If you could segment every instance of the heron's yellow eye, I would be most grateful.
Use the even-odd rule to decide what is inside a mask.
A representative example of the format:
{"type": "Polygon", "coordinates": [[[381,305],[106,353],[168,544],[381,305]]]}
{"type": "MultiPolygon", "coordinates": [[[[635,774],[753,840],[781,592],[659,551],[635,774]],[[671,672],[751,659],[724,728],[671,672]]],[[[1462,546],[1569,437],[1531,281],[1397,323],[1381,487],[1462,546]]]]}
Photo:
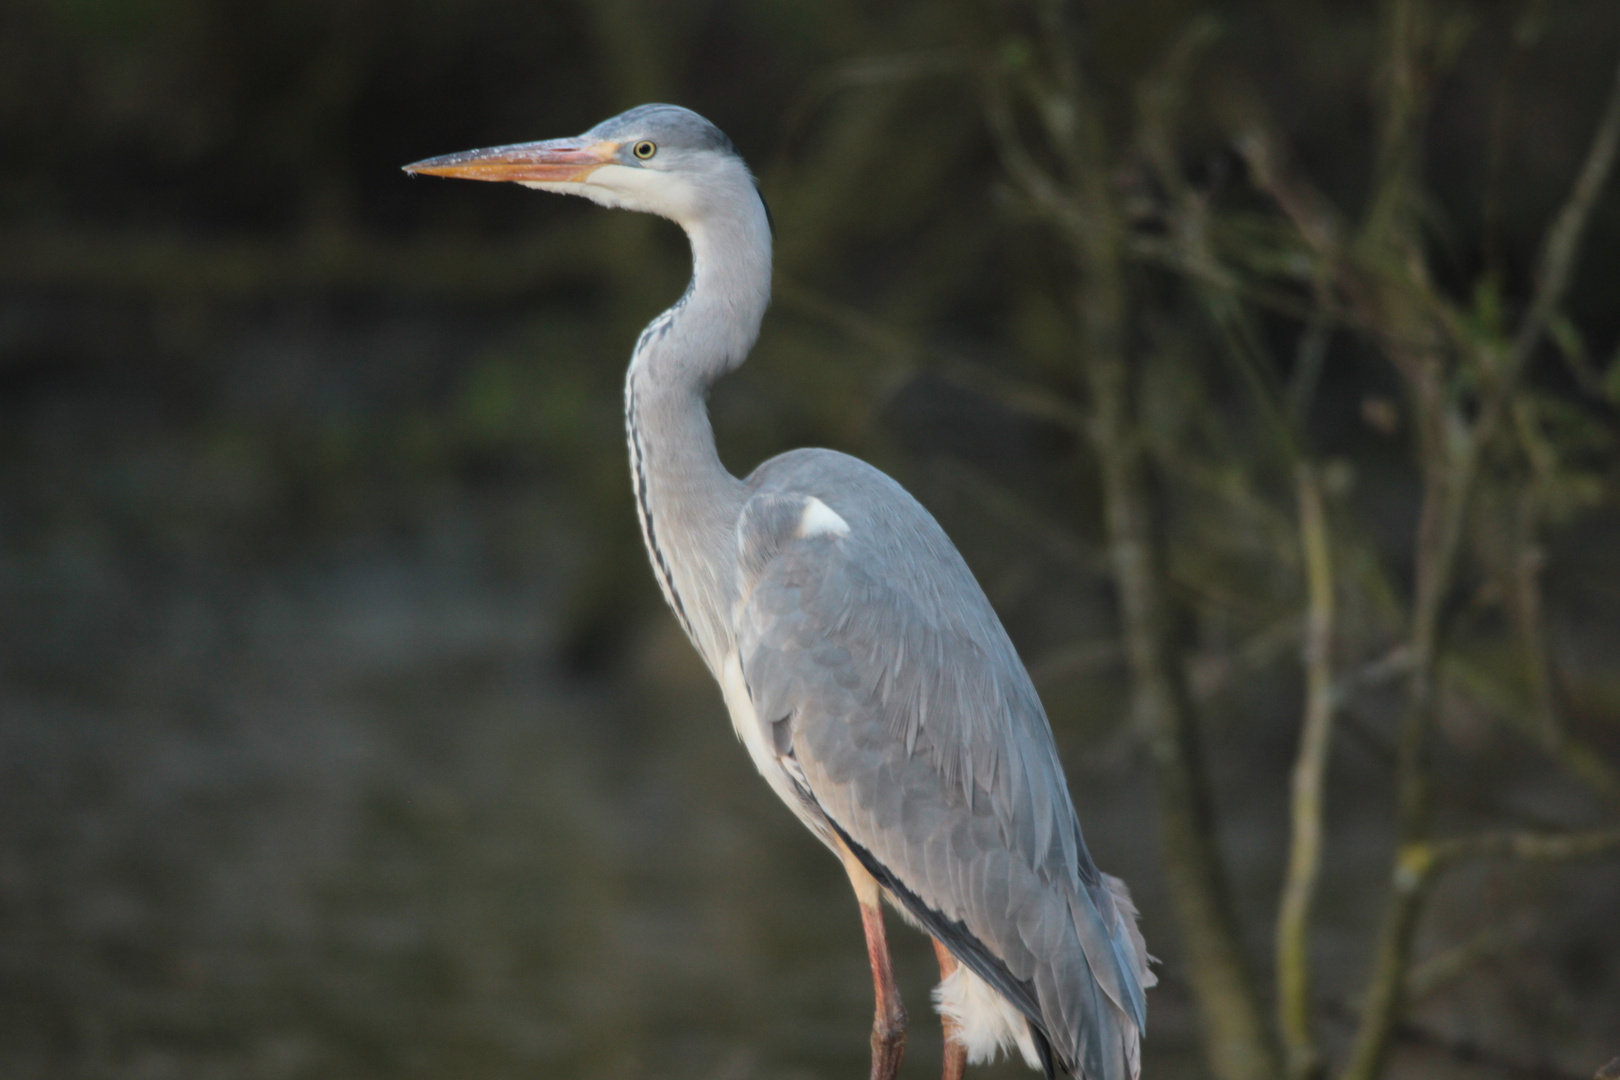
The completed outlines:
{"type": "Polygon", "coordinates": [[[632,152],[638,159],[645,160],[650,159],[657,153],[657,147],[653,142],[643,140],[635,144],[632,152]]]}

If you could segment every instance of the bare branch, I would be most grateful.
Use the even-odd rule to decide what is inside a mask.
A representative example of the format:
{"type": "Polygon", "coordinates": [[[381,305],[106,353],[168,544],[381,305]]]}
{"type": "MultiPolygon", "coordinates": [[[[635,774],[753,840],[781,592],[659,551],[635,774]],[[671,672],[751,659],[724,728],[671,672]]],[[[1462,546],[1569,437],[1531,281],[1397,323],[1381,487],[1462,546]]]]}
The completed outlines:
{"type": "Polygon", "coordinates": [[[1304,1080],[1321,1072],[1321,1057],[1312,1034],[1309,949],[1310,914],[1320,867],[1324,776],[1331,746],[1335,694],[1332,661],[1334,617],[1334,586],[1330,548],[1319,478],[1312,465],[1300,464],[1297,481],[1301,544],[1305,562],[1308,599],[1305,650],[1307,693],[1299,749],[1291,780],[1291,842],[1276,931],[1277,1017],[1289,1077],[1304,1080]]]}
{"type": "Polygon", "coordinates": [[[1033,88],[1035,108],[1054,157],[1065,166],[1072,184],[1064,186],[1036,165],[1019,135],[1004,79],[991,79],[988,106],[989,123],[1008,173],[1065,237],[1079,275],[1075,298],[1081,333],[1078,352],[1091,406],[1090,436],[1102,477],[1109,546],[1126,656],[1131,674],[1133,724],[1146,740],[1153,761],[1166,870],[1189,955],[1189,972],[1210,1062],[1220,1080],[1269,1080],[1279,1073],[1242,945],[1214,834],[1214,813],[1193,706],[1179,656],[1185,646],[1165,579],[1165,539],[1153,502],[1140,422],[1134,410],[1125,243],[1128,227],[1109,178],[1112,155],[1065,28],[1062,0],[1047,0],[1041,11],[1060,86],[1056,94],[1033,88]]]}
{"type": "Polygon", "coordinates": [[[1435,841],[1430,844],[1427,856],[1434,870],[1447,864],[1470,859],[1503,858],[1524,861],[1563,861],[1600,856],[1620,850],[1620,826],[1579,832],[1559,833],[1534,832],[1526,830],[1494,831],[1471,836],[1435,841]]]}
{"type": "MultiPolygon", "coordinates": [[[[1127,253],[1139,261],[1177,272],[1192,281],[1228,289],[1240,298],[1268,311],[1304,322],[1308,321],[1319,313],[1306,299],[1293,293],[1264,286],[1249,278],[1235,279],[1224,270],[1189,259],[1183,246],[1175,241],[1151,235],[1132,235],[1126,246],[1127,253]]],[[[1329,308],[1330,317],[1337,322],[1352,322],[1353,313],[1329,308]]],[[[1361,324],[1356,327],[1370,333],[1371,324],[1361,324]]]]}
{"type": "Polygon", "coordinates": [[[1593,208],[1611,174],[1620,145],[1620,65],[1617,65],[1614,85],[1580,173],[1571,192],[1545,236],[1539,260],[1535,294],[1519,330],[1503,372],[1504,388],[1497,393],[1502,396],[1523,370],[1553,315],[1562,304],[1593,208]]]}
{"type": "MultiPolygon", "coordinates": [[[[1620,827],[1573,833],[1544,833],[1518,830],[1486,833],[1437,841],[1408,842],[1398,848],[1392,885],[1397,902],[1393,904],[1378,946],[1374,981],[1370,987],[1359,1033],[1364,1039],[1370,1022],[1397,1015],[1404,1002],[1408,985],[1409,943],[1425,895],[1441,868],[1467,859],[1508,858],[1526,861],[1562,861],[1599,856],[1620,850],[1620,827]]],[[[1374,1076],[1397,1024],[1391,1018],[1382,1029],[1383,1045],[1367,1076],[1374,1076]]],[[[1359,1052],[1352,1060],[1351,1068],[1366,1068],[1366,1060],[1359,1052]]]]}
{"type": "Polygon", "coordinates": [[[1392,883],[1392,894],[1375,947],[1373,973],[1350,1061],[1341,1075],[1346,1080],[1371,1080],[1379,1074],[1398,1015],[1403,1006],[1411,937],[1430,881],[1429,860],[1413,860],[1404,847],[1397,856],[1392,883]]]}
{"type": "Polygon", "coordinates": [[[1375,272],[1367,300],[1401,338],[1421,343],[1414,347],[1385,349],[1407,385],[1414,414],[1423,490],[1414,545],[1414,594],[1407,639],[1412,661],[1407,680],[1407,697],[1396,744],[1397,823],[1399,840],[1389,897],[1377,939],[1366,1004],[1342,1080],[1373,1080],[1382,1070],[1393,1027],[1400,1017],[1413,937],[1430,879],[1426,845],[1431,799],[1428,745],[1436,703],[1436,670],[1443,605],[1449,589],[1460,540],[1471,462],[1458,462],[1452,436],[1452,407],[1445,388],[1445,360],[1411,211],[1416,195],[1417,132],[1428,105],[1424,64],[1433,45],[1432,11],[1423,0],[1398,0],[1389,8],[1385,111],[1375,192],[1356,239],[1357,259],[1375,272]]]}
{"type": "Polygon", "coordinates": [[[1620,805],[1620,771],[1601,752],[1574,733],[1561,727],[1550,731],[1536,701],[1526,703],[1501,690],[1493,672],[1486,665],[1470,662],[1467,656],[1453,652],[1446,657],[1444,667],[1445,676],[1465,689],[1472,698],[1483,705],[1595,794],[1612,804],[1620,805]]]}
{"type": "MultiPolygon", "coordinates": [[[[1491,818],[1515,823],[1534,830],[1556,833],[1564,827],[1560,822],[1517,806],[1504,804],[1479,786],[1441,776],[1436,782],[1435,794],[1449,805],[1491,818]]],[[[1393,766],[1396,758],[1394,747],[1384,735],[1349,708],[1339,712],[1336,726],[1354,739],[1361,748],[1385,766],[1393,766]]]]}
{"type": "MultiPolygon", "coordinates": [[[[1409,642],[1414,660],[1397,752],[1400,831],[1403,843],[1394,873],[1394,887],[1379,939],[1376,967],[1346,1080],[1370,1080],[1381,1068],[1390,1033],[1401,1011],[1405,969],[1428,875],[1410,861],[1432,853],[1422,840],[1427,829],[1431,785],[1426,746],[1434,712],[1441,610],[1450,587],[1480,457],[1509,405],[1513,389],[1550,316],[1562,300],[1582,232],[1620,144],[1620,74],[1575,190],[1547,234],[1534,302],[1506,363],[1497,372],[1472,425],[1460,420],[1447,400],[1443,357],[1438,343],[1431,349],[1391,349],[1391,356],[1409,385],[1418,431],[1425,490],[1417,535],[1415,596],[1409,642]]],[[[1432,13],[1417,0],[1405,0],[1394,7],[1391,92],[1384,179],[1362,232],[1361,251],[1379,264],[1396,266],[1417,247],[1403,221],[1412,181],[1410,130],[1423,107],[1417,56],[1433,47],[1432,13]]],[[[1390,317],[1416,327],[1434,319],[1460,341],[1455,323],[1432,296],[1418,258],[1408,257],[1404,296],[1398,274],[1387,278],[1380,292],[1390,317]]]]}

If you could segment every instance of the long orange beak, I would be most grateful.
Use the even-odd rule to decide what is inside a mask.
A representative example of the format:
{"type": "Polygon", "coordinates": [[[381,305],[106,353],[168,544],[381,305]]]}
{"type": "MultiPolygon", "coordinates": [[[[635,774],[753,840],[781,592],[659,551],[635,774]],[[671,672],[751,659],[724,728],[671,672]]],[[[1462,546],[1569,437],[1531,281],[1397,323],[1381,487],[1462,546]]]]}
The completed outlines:
{"type": "Polygon", "coordinates": [[[486,181],[582,181],[598,168],[614,160],[620,144],[608,141],[587,143],[576,137],[511,145],[462,152],[423,160],[403,167],[407,173],[463,178],[486,181]]]}

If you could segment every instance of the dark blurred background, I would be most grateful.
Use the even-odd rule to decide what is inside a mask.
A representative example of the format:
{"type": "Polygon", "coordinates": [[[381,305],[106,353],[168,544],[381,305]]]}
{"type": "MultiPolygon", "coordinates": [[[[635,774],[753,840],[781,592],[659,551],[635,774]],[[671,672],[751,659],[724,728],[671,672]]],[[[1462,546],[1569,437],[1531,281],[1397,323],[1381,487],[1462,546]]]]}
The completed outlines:
{"type": "MultiPolygon", "coordinates": [[[[636,331],[684,287],[689,256],[674,226],[513,187],[407,179],[400,164],[468,147],[572,134],[641,101],[674,100],[715,120],[755,167],[776,216],[779,292],[753,360],[712,399],[721,452],[734,472],[799,444],[847,449],[890,471],[939,516],[985,584],[1042,688],[1094,854],[1135,888],[1166,983],[1150,997],[1149,1076],[1202,1076],[1141,751],[1129,734],[1094,467],[1077,435],[984,390],[985,372],[1019,372],[1060,404],[1082,394],[1067,349],[1065,270],[1005,185],[985,122],[981,72],[1031,25],[1012,0],[804,3],[685,0],[465,1],[10,0],[0,7],[0,1076],[22,1078],[821,1077],[864,1075],[871,995],[856,910],[839,870],[753,775],[706,674],[663,607],[640,549],[624,458],[618,389],[636,331]]],[[[1464,291],[1484,273],[1522,293],[1542,230],[1584,155],[1620,45],[1620,8],[1608,0],[1469,4],[1426,134],[1426,210],[1443,287],[1464,291]]],[[[1493,866],[1461,874],[1424,938],[1437,946],[1492,927],[1498,946],[1428,1010],[1397,1063],[1410,1076],[1585,1076],[1620,1048],[1620,876],[1612,860],[1525,875],[1493,866]]],[[[1326,195],[1353,212],[1373,177],[1380,15],[1375,4],[1096,0],[1079,11],[1093,78],[1125,132],[1135,83],[1194,16],[1218,20],[1202,86],[1263,100],[1326,195]]],[[[1192,571],[1209,586],[1195,671],[1232,876],[1258,964],[1268,956],[1299,697],[1296,638],[1273,634],[1255,596],[1298,597],[1257,533],[1245,555],[1192,571]]],[[[1545,606],[1562,693],[1595,745],[1620,759],[1620,575],[1611,404],[1584,407],[1593,463],[1548,547],[1545,606]]],[[[1369,542],[1401,578],[1416,491],[1387,364],[1336,338],[1310,418],[1369,542]]],[[[1353,739],[1336,756],[1319,960],[1329,1042],[1346,1037],[1390,851],[1388,762],[1353,739]]],[[[1480,694],[1454,698],[1444,732],[1475,769],[1459,780],[1566,824],[1595,819],[1594,803],[1499,730],[1480,694]]],[[[1600,201],[1568,308],[1600,370],[1620,337],[1620,200],[1600,201]]],[[[906,1075],[930,1075],[939,1063],[924,940],[895,933],[914,1025],[906,1075]]],[[[1240,185],[1242,168],[1218,122],[1194,109],[1180,148],[1193,183],[1240,185]]],[[[1573,400],[1568,377],[1549,359],[1535,378],[1573,400]]],[[[1162,330],[1194,341],[1212,333],[1190,317],[1162,330]]],[[[1242,410],[1216,397],[1192,406],[1240,422],[1242,410]]]]}

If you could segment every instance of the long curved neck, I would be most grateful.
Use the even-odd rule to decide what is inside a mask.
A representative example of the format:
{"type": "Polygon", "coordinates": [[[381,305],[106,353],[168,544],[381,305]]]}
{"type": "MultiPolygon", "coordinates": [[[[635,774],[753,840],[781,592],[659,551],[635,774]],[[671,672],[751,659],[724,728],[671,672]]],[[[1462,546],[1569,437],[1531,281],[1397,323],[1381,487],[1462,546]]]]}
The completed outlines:
{"type": "Polygon", "coordinates": [[[706,409],[706,392],[714,380],[741,364],[755,340],[770,294],[771,236],[763,205],[750,183],[745,197],[731,198],[685,226],[694,252],[693,282],[679,302],[650,323],[637,343],[626,379],[626,423],[637,508],[653,568],[669,604],[708,665],[716,673],[732,645],[729,618],[735,592],[736,545],[735,526],[745,495],[744,485],[720,463],[706,409]]]}

